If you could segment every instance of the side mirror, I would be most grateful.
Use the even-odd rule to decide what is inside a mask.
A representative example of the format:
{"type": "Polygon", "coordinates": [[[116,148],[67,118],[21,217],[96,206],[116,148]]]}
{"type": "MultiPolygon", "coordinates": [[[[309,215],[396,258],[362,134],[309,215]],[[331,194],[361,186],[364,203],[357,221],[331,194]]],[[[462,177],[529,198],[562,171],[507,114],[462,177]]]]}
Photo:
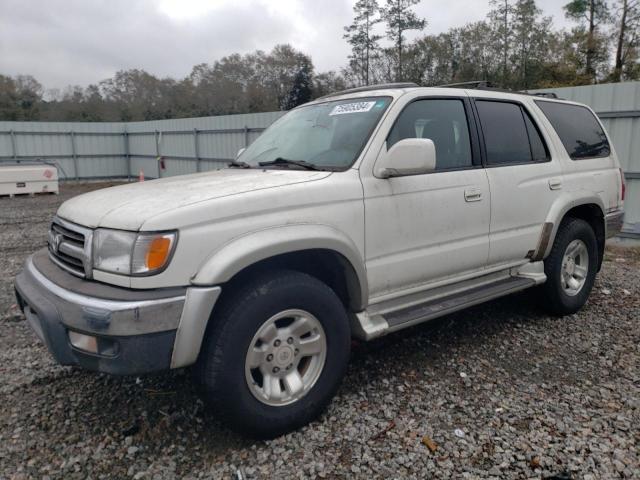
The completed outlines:
{"type": "Polygon", "coordinates": [[[236,159],[240,157],[242,153],[246,150],[246,147],[244,147],[239,149],[236,155],[236,159]]]}
{"type": "Polygon", "coordinates": [[[434,171],[436,167],[436,151],[434,142],[430,139],[408,138],[399,141],[393,145],[377,163],[375,173],[378,178],[386,178],[422,174],[434,171]]]}

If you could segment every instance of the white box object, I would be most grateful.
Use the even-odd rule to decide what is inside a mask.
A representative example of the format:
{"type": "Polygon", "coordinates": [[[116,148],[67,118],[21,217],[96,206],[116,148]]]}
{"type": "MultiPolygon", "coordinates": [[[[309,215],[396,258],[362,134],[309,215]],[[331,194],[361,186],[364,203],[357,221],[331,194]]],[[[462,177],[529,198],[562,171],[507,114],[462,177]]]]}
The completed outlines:
{"type": "Polygon", "coordinates": [[[25,194],[49,192],[58,193],[59,189],[58,180],[58,172],[56,167],[50,165],[15,164],[11,165],[0,165],[0,195],[6,195],[25,194]]]}

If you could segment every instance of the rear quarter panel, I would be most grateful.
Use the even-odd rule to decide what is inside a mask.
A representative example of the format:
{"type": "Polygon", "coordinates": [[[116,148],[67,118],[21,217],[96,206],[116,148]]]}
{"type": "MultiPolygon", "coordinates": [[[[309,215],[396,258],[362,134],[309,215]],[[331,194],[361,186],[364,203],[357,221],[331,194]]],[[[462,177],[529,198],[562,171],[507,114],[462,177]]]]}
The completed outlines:
{"type": "Polygon", "coordinates": [[[620,166],[612,141],[606,129],[593,110],[585,105],[573,102],[561,102],[587,108],[594,116],[605,132],[610,146],[610,156],[604,157],[581,159],[575,160],[571,159],[560,138],[552,125],[542,111],[535,105],[539,113],[538,117],[544,125],[552,140],[553,147],[561,163],[563,175],[563,189],[575,203],[582,197],[587,198],[597,196],[600,200],[600,205],[604,210],[603,214],[621,207],[620,202],[619,180],[620,176],[619,170],[620,166]]]}

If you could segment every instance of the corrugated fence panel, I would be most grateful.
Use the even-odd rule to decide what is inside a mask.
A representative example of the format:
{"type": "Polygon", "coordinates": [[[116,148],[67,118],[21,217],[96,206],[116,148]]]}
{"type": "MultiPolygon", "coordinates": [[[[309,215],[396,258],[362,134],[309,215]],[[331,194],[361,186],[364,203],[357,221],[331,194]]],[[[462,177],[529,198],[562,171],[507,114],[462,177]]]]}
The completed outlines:
{"type": "Polygon", "coordinates": [[[37,135],[20,133],[15,135],[15,143],[17,152],[19,157],[50,156],[58,155],[63,156],[70,156],[72,152],[70,138],[70,136],[61,134],[59,135],[37,135]]]}
{"type": "MultiPolygon", "coordinates": [[[[73,159],[68,157],[54,157],[41,160],[57,167],[60,180],[71,180],[75,179],[75,167],[73,159]]],[[[1,161],[0,165],[2,165],[1,161]]]]}
{"type": "Polygon", "coordinates": [[[267,112],[265,113],[232,115],[226,116],[163,120],[143,122],[130,122],[126,126],[129,137],[129,152],[132,157],[131,164],[132,175],[137,175],[141,167],[145,173],[148,177],[165,176],[195,173],[199,167],[201,171],[224,168],[229,160],[234,159],[238,150],[255,140],[265,128],[281,116],[285,112],[267,112]],[[159,154],[164,160],[165,169],[159,171],[155,158],[159,154]]]}
{"type": "Polygon", "coordinates": [[[79,134],[75,133],[74,138],[77,155],[92,155],[99,154],[124,156],[125,150],[122,134],[120,132],[116,135],[92,134],[79,134]]]}
{"type": "Polygon", "coordinates": [[[640,230],[637,226],[640,226],[640,207],[639,209],[637,199],[640,198],[640,180],[633,180],[631,181],[627,181],[627,200],[625,204],[625,224],[631,225],[637,227],[634,229],[629,232],[640,236],[640,230]],[[630,200],[634,198],[634,202],[630,200]]]}
{"type": "Polygon", "coordinates": [[[94,156],[90,157],[79,157],[77,161],[78,165],[78,176],[81,178],[102,178],[127,177],[127,169],[124,157],[119,158],[115,158],[112,156],[94,156]]]}
{"type": "Polygon", "coordinates": [[[161,171],[161,175],[162,177],[188,174],[192,173],[196,173],[196,161],[194,160],[174,159],[168,158],[164,160],[165,166],[165,170],[161,171]]]}
{"type": "Polygon", "coordinates": [[[234,158],[238,150],[257,138],[264,128],[281,116],[284,112],[267,112],[263,113],[125,123],[109,122],[94,123],[82,122],[0,122],[0,162],[25,162],[44,161],[59,165],[62,179],[137,176],[141,168],[147,177],[176,175],[225,167],[228,161],[234,158]],[[158,156],[164,157],[165,170],[159,170],[158,156]]]}
{"type": "Polygon", "coordinates": [[[128,136],[129,142],[129,153],[132,155],[151,155],[156,156],[156,151],[155,136],[151,134],[147,135],[137,135],[130,132],[128,136]]]}
{"type": "Polygon", "coordinates": [[[242,128],[246,126],[253,128],[265,128],[270,125],[274,121],[284,114],[284,112],[267,112],[260,113],[229,115],[210,117],[203,117],[180,119],[160,120],[141,122],[129,122],[126,129],[130,132],[143,132],[156,130],[161,131],[192,130],[196,128],[200,130],[213,129],[227,130],[237,128],[242,128]]]}
{"type": "Polygon", "coordinates": [[[640,139],[634,137],[634,133],[640,133],[638,119],[616,118],[604,118],[602,122],[610,136],[619,159],[624,171],[632,171],[632,167],[631,162],[633,157],[632,152],[637,151],[638,143],[640,139]]]}
{"type": "Polygon", "coordinates": [[[610,136],[626,177],[627,191],[625,202],[625,223],[623,231],[627,234],[640,237],[640,153],[640,97],[640,82],[626,82],[622,83],[540,90],[555,93],[561,98],[587,104],[599,115],[610,136]]]}
{"type": "Polygon", "coordinates": [[[158,165],[157,161],[155,157],[131,157],[131,176],[137,178],[141,170],[146,178],[157,178],[159,175],[158,165]]]}
{"type": "Polygon", "coordinates": [[[245,133],[206,134],[199,134],[200,138],[200,156],[212,159],[231,159],[235,158],[239,149],[245,147],[245,133]]]}
{"type": "Polygon", "coordinates": [[[0,162],[22,162],[45,161],[59,165],[62,179],[137,176],[141,168],[147,177],[178,175],[213,169],[223,168],[229,160],[235,158],[237,151],[257,138],[264,129],[281,116],[284,112],[261,113],[197,118],[121,123],[108,122],[100,123],[70,122],[0,122],[0,162]],[[164,159],[164,169],[159,168],[158,155],[164,159]]]}
{"type": "Polygon", "coordinates": [[[101,123],[71,122],[0,122],[0,162],[45,162],[58,166],[60,179],[90,178],[126,176],[126,160],[124,156],[123,124],[111,122],[101,123]]]}
{"type": "Polygon", "coordinates": [[[195,151],[194,146],[193,133],[185,134],[180,133],[176,134],[168,133],[162,133],[158,136],[159,140],[159,144],[161,155],[177,157],[191,157],[195,158],[195,151]]]}
{"type": "Polygon", "coordinates": [[[2,132],[4,133],[0,133],[0,157],[12,157],[13,153],[11,134],[2,132]]]}

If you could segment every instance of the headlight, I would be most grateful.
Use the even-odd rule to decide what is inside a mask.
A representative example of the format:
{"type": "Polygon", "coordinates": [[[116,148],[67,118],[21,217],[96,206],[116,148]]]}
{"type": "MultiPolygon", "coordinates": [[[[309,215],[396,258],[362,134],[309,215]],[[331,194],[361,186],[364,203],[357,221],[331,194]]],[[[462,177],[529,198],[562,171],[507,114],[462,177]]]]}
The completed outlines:
{"type": "Polygon", "coordinates": [[[149,233],[139,233],[105,229],[98,229],[94,232],[93,241],[93,265],[95,269],[125,275],[148,275],[162,270],[168,263],[176,244],[177,232],[149,233]]]}

